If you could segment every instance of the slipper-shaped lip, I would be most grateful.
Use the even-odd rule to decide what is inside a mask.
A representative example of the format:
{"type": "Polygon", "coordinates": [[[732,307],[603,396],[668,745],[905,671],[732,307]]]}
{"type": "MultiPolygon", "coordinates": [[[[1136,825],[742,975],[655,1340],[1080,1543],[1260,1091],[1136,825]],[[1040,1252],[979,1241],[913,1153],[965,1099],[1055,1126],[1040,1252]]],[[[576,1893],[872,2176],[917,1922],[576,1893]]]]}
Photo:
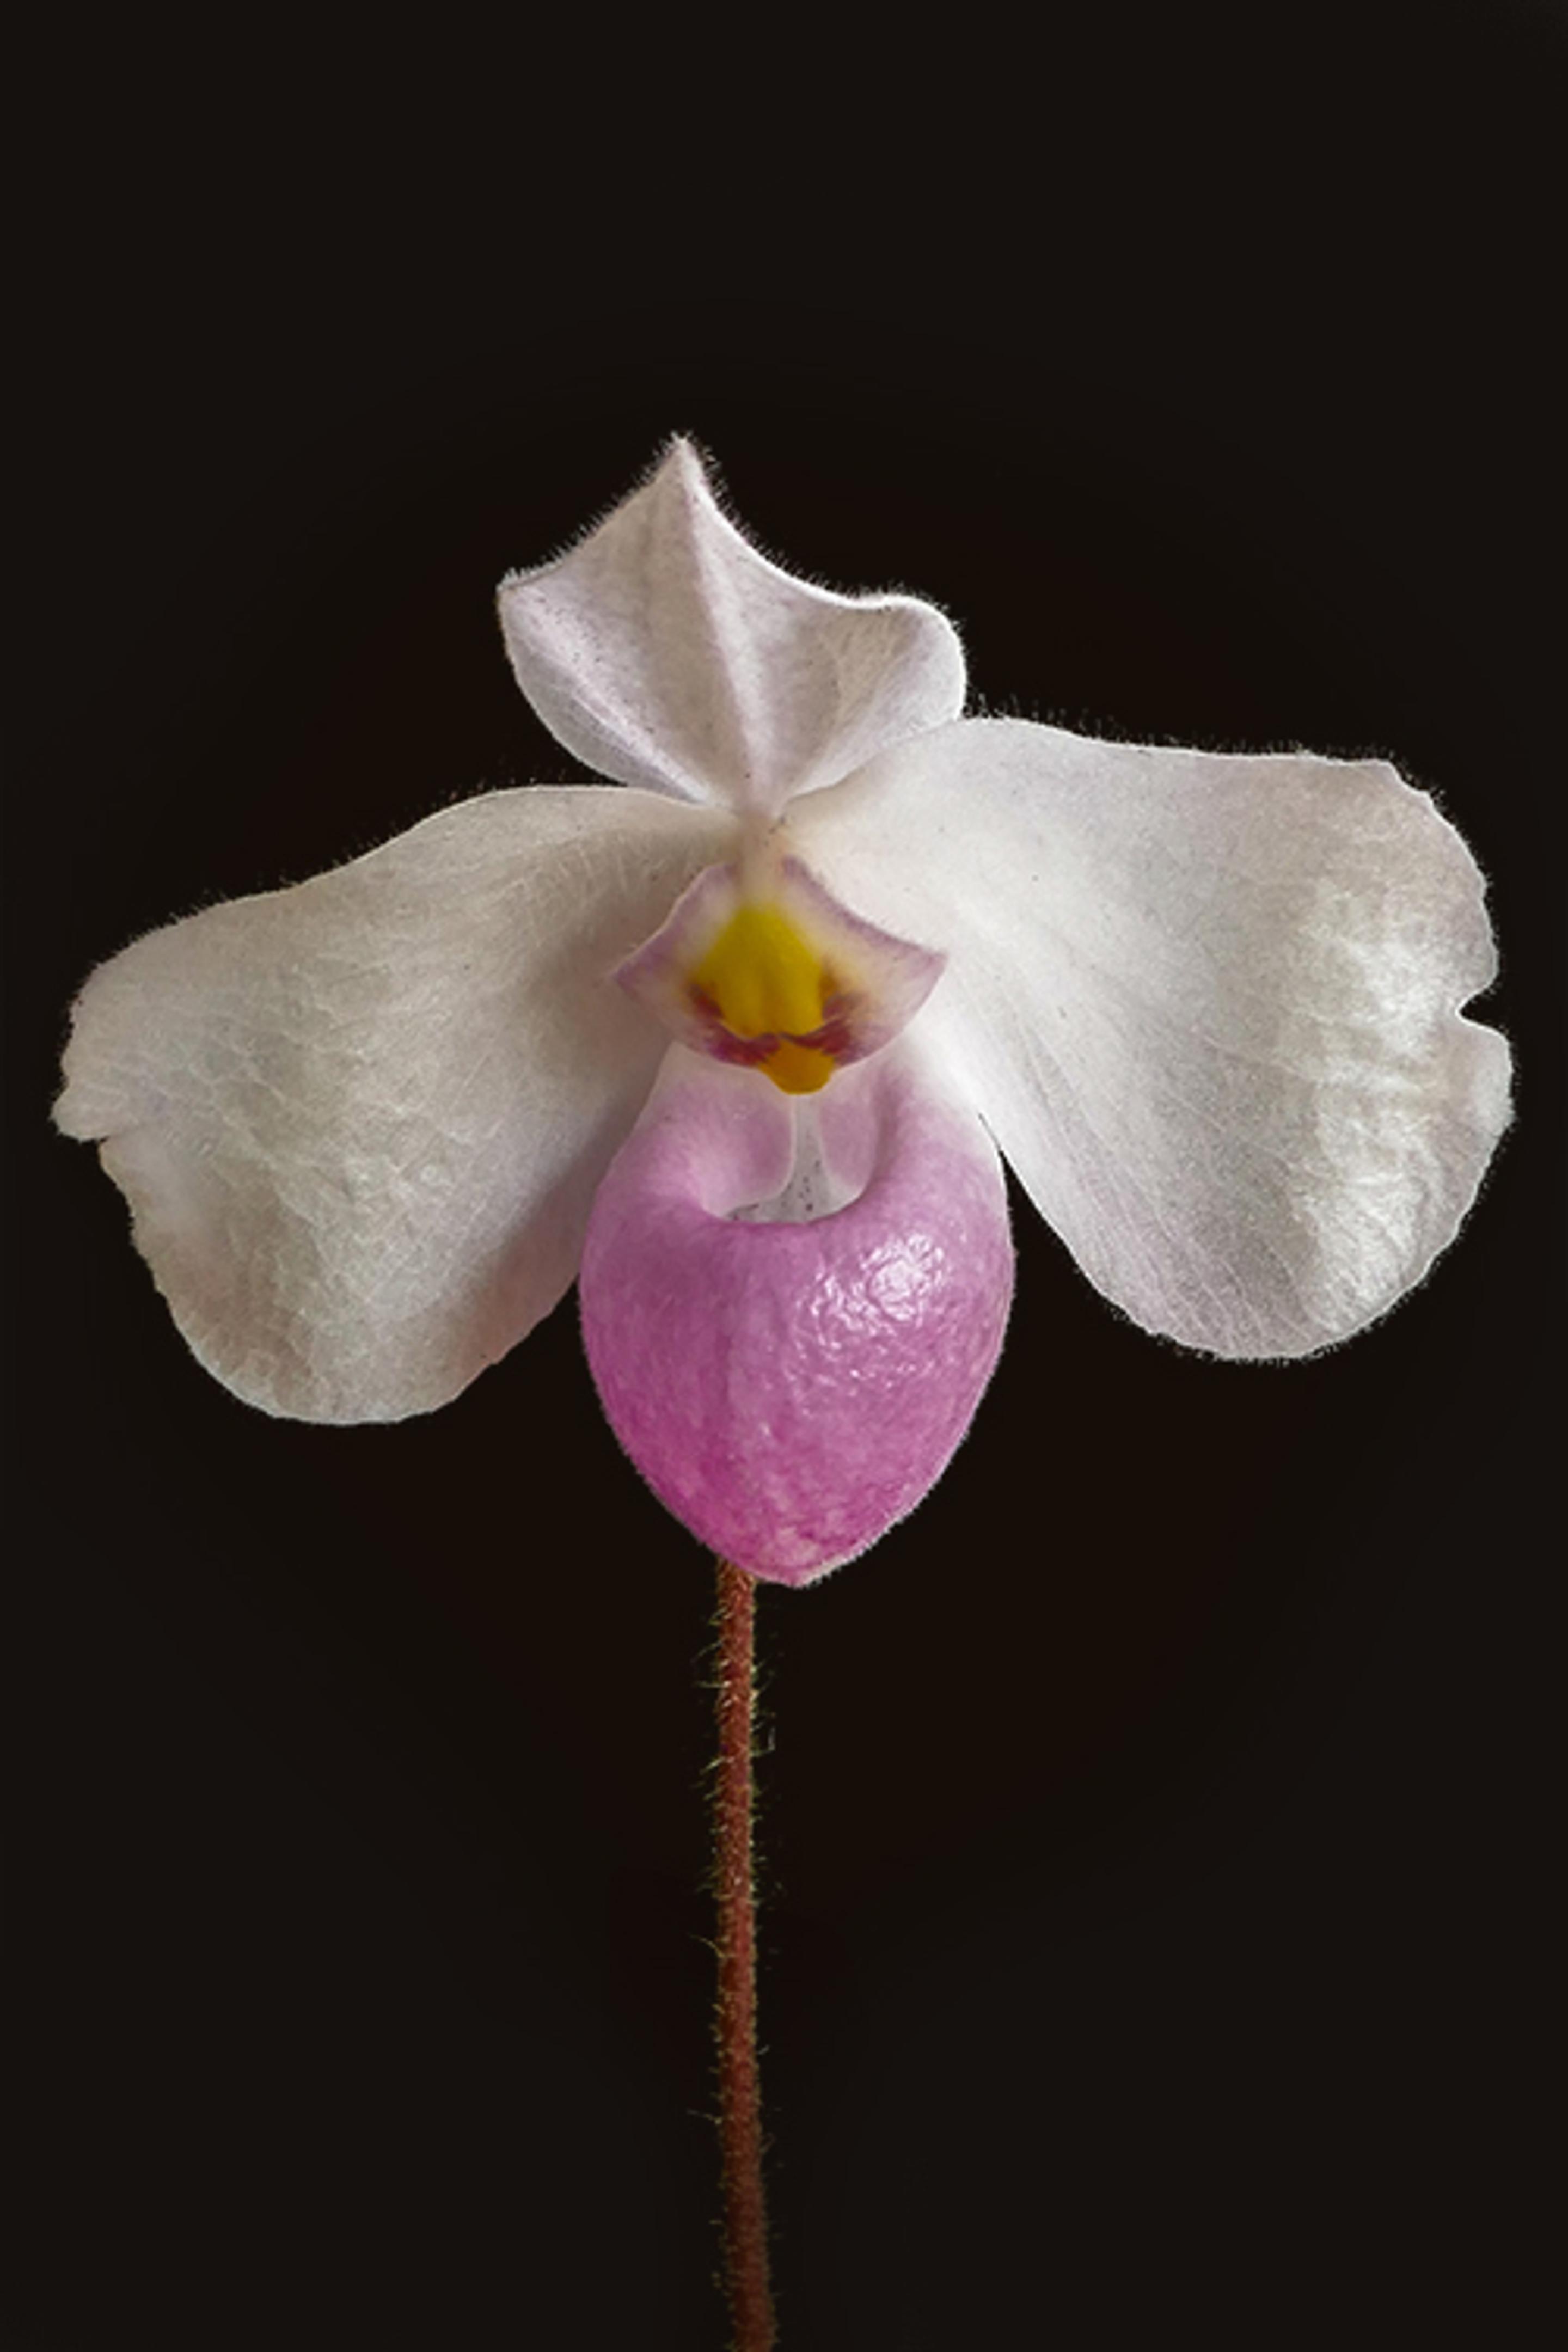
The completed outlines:
{"type": "Polygon", "coordinates": [[[599,1187],[586,1237],[579,1287],[584,1344],[600,1398],[622,1444],[656,1494],[704,1543],[756,1576],[802,1585],[863,1551],[925,1496],[965,1433],[1000,1352],[1012,1292],[1014,1262],[1001,1161],[978,1120],[908,1039],[842,1075],[807,1107],[794,1106],[759,1076],[672,1047],[646,1112],[599,1187]],[[801,1115],[818,1120],[821,1154],[841,1205],[790,1222],[743,1213],[788,1186],[801,1115]]]}

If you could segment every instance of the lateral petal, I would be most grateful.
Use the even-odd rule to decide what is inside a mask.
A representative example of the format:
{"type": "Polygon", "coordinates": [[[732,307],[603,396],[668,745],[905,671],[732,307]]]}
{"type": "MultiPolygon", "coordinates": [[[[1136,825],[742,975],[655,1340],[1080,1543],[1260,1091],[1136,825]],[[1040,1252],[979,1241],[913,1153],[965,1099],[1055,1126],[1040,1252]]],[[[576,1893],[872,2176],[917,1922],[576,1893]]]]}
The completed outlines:
{"type": "Polygon", "coordinates": [[[734,846],[730,821],[641,793],[592,787],[501,791],[448,808],[364,857],[291,888],[221,905],[145,936],[94,972],[79,997],[56,1120],[67,1134],[91,1140],[132,1207],[135,1238],[194,1352],[236,1394],[270,1412],[319,1421],[394,1420],[442,1404],[513,1345],[555,1304],[574,1277],[592,1192],[647,1095],[667,1040],[608,978],[699,870],[734,846]]]}
{"type": "Polygon", "coordinates": [[[717,505],[692,446],[678,438],[649,479],[566,554],[502,582],[497,603],[517,681],[542,719],[574,754],[604,774],[656,791],[772,817],[791,795],[833,783],[887,745],[958,717],[964,698],[964,667],[957,633],[938,609],[906,594],[843,595],[795,578],[759,554],[717,505]]]}
{"type": "Polygon", "coordinates": [[[1144,1328],[1224,1357],[1301,1356],[1351,1335],[1418,1282],[1467,1212],[1508,1116],[1510,1050],[1500,1035],[1458,1014],[1496,974],[1480,874],[1458,832],[1388,764],[1292,754],[1245,757],[1091,741],[1027,721],[967,721],[883,755],[855,778],[791,812],[791,843],[868,918],[951,954],[947,976],[921,1017],[921,1033],[947,1055],[1030,1196],[1093,1282],[1144,1328]]]}

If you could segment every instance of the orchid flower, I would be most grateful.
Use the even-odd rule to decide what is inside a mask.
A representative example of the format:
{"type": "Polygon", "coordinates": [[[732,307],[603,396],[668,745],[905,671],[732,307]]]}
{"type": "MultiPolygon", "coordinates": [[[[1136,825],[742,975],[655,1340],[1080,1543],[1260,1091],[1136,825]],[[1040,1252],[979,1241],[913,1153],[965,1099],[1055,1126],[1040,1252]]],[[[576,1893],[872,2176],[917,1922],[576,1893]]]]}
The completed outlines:
{"type": "Polygon", "coordinates": [[[720,509],[691,446],[677,440],[645,483],[566,553],[502,583],[500,618],[520,686],[555,738],[612,783],[499,790],[443,811],[371,854],[295,887],[216,907],[142,938],[92,974],[78,1003],[58,1125],[91,1140],[132,1205],[136,1240],[199,1360],[238,1396],[271,1412],[321,1421],[392,1420],[442,1405],[525,1336],[578,1278],[586,1354],[611,1423],[657,1495],[707,1544],[755,1576],[801,1584],[864,1550],[927,1492],[963,1435],[999,1355],[1013,1284],[1003,1158],[1091,1283],[1145,1330],[1226,1359],[1302,1357],[1346,1339],[1417,1283],[1464,1217],[1508,1115],[1508,1046],[1459,1010],[1495,973],[1480,875],[1458,833],[1389,764],[1291,753],[1247,757],[1092,740],[1018,719],[964,719],[965,663],[947,617],[910,595],[830,593],[767,561],[720,509]]]}

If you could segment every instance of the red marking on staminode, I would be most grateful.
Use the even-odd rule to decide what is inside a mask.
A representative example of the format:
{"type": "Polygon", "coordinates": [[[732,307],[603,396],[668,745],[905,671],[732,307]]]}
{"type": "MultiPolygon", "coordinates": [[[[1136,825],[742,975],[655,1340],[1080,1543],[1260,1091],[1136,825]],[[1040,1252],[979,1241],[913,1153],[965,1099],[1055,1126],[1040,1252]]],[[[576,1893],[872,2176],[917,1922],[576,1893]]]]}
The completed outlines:
{"type": "Polygon", "coordinates": [[[727,1027],[711,995],[694,982],[687,986],[688,1001],[704,1026],[706,1049],[716,1058],[736,1066],[761,1068],[784,1043],[824,1053],[838,1063],[847,1059],[855,1041],[854,1022],[861,999],[850,993],[837,993],[827,998],[823,1024],[806,1033],[771,1032],[744,1038],[727,1027]]]}

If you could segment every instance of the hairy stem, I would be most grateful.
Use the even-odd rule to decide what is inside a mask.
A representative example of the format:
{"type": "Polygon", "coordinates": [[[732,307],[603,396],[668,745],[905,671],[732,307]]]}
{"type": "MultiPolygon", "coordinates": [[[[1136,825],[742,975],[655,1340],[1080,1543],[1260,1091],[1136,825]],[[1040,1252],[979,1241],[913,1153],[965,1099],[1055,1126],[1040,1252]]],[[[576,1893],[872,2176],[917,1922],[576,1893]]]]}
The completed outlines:
{"type": "Polygon", "coordinates": [[[732,2352],[773,2352],[775,2328],[769,2281],[756,2033],[756,1956],[753,1863],[754,1629],[755,1583],[749,1575],[721,1559],[718,1563],[716,1710],[718,1742],[714,1806],[717,1979],[715,2014],[722,2184],[725,2280],[732,2326],[732,2352]]]}

